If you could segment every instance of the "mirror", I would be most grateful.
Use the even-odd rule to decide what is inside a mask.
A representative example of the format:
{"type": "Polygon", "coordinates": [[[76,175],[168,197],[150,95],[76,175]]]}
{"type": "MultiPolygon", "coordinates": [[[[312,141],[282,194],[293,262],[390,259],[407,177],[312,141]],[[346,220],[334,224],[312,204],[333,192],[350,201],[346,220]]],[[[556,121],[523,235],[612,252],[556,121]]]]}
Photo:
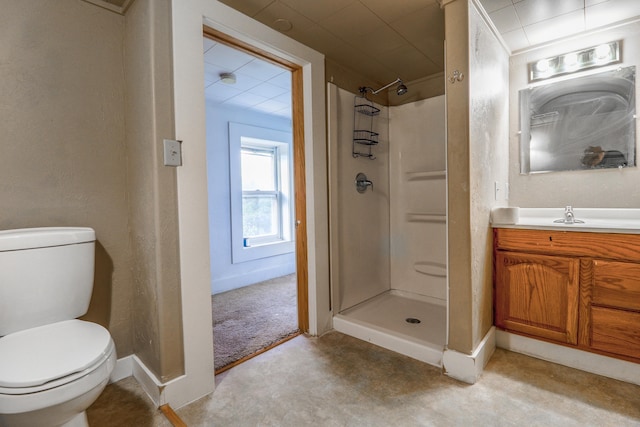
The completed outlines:
{"type": "Polygon", "coordinates": [[[635,119],[635,67],[627,67],[520,90],[521,160],[521,173],[526,174],[532,173],[573,170],[593,170],[636,166],[635,119]]]}

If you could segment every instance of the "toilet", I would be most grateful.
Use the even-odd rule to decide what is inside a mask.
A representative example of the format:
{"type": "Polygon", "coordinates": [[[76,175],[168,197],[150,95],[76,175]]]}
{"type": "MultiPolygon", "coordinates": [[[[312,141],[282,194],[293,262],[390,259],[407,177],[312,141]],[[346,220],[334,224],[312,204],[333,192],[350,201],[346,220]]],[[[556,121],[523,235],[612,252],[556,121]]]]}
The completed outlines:
{"type": "Polygon", "coordinates": [[[40,426],[47,427],[65,427],[88,426],[86,410],[103,391],[115,366],[117,356],[114,343],[108,331],[98,324],[77,319],[87,312],[93,288],[95,248],[95,232],[92,228],[51,227],[0,231],[0,427],[40,426]]]}

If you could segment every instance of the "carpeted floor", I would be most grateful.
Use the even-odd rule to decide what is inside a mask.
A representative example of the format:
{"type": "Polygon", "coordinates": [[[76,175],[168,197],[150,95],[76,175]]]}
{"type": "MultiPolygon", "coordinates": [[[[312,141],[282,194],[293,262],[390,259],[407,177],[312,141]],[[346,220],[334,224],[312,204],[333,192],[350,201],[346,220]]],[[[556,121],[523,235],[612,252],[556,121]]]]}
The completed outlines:
{"type": "Polygon", "coordinates": [[[214,341],[214,365],[217,370],[258,351],[296,332],[298,328],[296,288],[296,274],[292,274],[212,296],[213,335],[214,341]]]}

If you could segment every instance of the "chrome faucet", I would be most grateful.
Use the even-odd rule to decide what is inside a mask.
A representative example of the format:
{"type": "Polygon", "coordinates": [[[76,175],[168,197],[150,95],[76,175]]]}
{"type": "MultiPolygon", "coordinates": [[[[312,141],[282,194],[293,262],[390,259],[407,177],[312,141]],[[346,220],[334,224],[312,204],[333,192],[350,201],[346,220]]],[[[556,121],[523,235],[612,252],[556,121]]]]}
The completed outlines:
{"type": "Polygon", "coordinates": [[[572,223],[575,221],[575,217],[574,215],[572,206],[566,206],[565,208],[564,215],[564,219],[565,223],[572,223]]]}
{"type": "Polygon", "coordinates": [[[572,206],[569,205],[565,207],[564,214],[564,218],[556,220],[554,220],[554,223],[575,224],[576,223],[584,223],[584,221],[576,219],[573,210],[572,206]]]}

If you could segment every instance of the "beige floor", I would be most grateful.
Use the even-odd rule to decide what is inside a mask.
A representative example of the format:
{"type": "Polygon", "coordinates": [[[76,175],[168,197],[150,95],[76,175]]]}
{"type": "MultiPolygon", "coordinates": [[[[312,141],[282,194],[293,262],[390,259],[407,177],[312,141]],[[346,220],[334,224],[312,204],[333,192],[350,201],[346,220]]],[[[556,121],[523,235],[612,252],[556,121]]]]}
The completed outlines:
{"type": "MultiPolygon", "coordinates": [[[[332,332],[320,338],[298,337],[217,377],[217,387],[213,394],[175,412],[190,426],[531,426],[640,426],[640,387],[498,349],[488,365],[480,381],[472,386],[452,380],[433,367],[336,332],[332,332]]],[[[131,378],[111,385],[89,411],[90,426],[166,426],[170,425],[149,402],[131,378]]]]}

